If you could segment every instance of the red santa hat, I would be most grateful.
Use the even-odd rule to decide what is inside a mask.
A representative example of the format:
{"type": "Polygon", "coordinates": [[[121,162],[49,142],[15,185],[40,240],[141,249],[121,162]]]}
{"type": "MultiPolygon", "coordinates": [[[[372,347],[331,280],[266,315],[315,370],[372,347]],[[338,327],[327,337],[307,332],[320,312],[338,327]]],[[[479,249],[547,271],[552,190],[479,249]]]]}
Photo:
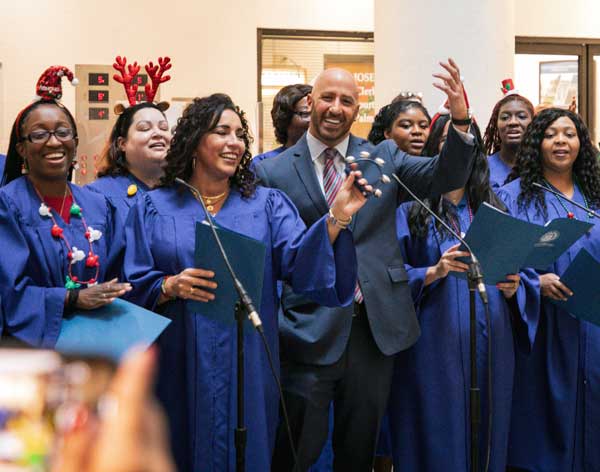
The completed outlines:
{"type": "Polygon", "coordinates": [[[520,93],[515,88],[513,80],[511,78],[507,78],[507,79],[502,80],[501,85],[502,83],[502,87],[501,90],[504,96],[506,96],[520,93]]]}
{"type": "Polygon", "coordinates": [[[51,66],[44,71],[40,77],[36,85],[36,95],[42,99],[49,100],[59,100],[62,96],[62,89],[61,80],[63,76],[66,76],[73,86],[78,85],[78,79],[74,77],[73,71],[64,66],[51,66]]]}

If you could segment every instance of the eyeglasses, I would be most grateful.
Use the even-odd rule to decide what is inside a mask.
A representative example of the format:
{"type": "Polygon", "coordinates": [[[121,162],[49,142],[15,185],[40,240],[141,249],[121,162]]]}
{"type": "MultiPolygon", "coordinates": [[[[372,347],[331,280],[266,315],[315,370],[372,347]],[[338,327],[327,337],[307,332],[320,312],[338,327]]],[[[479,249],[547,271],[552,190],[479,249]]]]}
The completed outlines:
{"type": "Polygon", "coordinates": [[[73,129],[69,128],[59,128],[53,131],[43,130],[32,131],[29,135],[23,136],[21,140],[27,140],[35,144],[43,144],[47,142],[50,138],[50,136],[54,136],[58,140],[61,142],[65,142],[69,141],[74,138],[74,133],[73,129]]]}
{"type": "Polygon", "coordinates": [[[293,114],[304,120],[309,119],[311,114],[311,112],[309,111],[294,111],[293,114]]]}

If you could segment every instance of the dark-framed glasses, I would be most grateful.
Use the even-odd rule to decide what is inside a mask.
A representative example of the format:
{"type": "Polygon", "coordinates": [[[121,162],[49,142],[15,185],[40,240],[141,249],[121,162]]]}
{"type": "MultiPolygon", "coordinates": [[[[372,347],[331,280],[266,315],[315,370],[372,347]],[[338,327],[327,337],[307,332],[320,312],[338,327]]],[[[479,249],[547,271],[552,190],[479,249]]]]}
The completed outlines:
{"type": "Polygon", "coordinates": [[[304,120],[306,120],[310,118],[311,112],[309,111],[294,111],[293,114],[304,120]]]}
{"type": "Polygon", "coordinates": [[[43,130],[37,130],[32,132],[28,135],[22,137],[22,140],[27,140],[35,144],[41,144],[46,143],[52,135],[61,142],[66,142],[71,140],[75,137],[73,129],[69,128],[59,128],[53,131],[43,130]]]}

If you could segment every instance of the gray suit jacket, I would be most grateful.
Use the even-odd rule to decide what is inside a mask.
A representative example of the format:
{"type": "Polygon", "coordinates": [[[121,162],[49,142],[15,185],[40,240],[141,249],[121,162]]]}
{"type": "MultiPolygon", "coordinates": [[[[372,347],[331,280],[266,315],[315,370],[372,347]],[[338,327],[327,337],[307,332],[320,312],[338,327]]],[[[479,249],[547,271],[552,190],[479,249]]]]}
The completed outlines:
{"type": "MultiPolygon", "coordinates": [[[[382,187],[382,198],[370,198],[354,217],[350,227],[353,234],[358,263],[358,278],[364,297],[369,322],[376,344],[384,355],[392,355],[411,346],[418,338],[420,331],[396,234],[396,208],[406,197],[393,179],[391,183],[382,187]]],[[[324,365],[336,362],[344,351],[349,337],[352,321],[353,306],[328,309],[295,294],[285,285],[282,297],[283,314],[280,318],[280,341],[282,358],[304,363],[324,365]]],[[[466,143],[451,126],[445,146],[440,156],[429,158],[411,156],[399,150],[392,140],[384,141],[375,148],[367,141],[351,135],[347,154],[357,156],[365,149],[385,161],[384,172],[389,175],[393,172],[420,197],[438,196],[448,191],[464,186],[470,173],[474,155],[474,146],[466,143]]],[[[261,184],[283,190],[295,204],[306,225],[310,226],[329,210],[316,176],[305,135],[295,145],[276,157],[259,163],[255,169],[261,184]]]]}

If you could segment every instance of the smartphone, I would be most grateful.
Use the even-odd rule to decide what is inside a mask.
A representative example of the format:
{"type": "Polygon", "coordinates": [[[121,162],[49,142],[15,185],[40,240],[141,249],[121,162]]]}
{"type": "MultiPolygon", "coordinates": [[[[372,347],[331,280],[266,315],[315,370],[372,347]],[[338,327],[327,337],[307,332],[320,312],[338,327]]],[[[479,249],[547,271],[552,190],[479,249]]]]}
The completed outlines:
{"type": "Polygon", "coordinates": [[[0,472],[40,472],[50,470],[50,463],[55,446],[61,431],[67,430],[76,408],[84,406],[91,411],[96,411],[115,371],[115,364],[109,360],[101,358],[68,356],[63,356],[54,351],[22,348],[0,348],[0,472]]]}

